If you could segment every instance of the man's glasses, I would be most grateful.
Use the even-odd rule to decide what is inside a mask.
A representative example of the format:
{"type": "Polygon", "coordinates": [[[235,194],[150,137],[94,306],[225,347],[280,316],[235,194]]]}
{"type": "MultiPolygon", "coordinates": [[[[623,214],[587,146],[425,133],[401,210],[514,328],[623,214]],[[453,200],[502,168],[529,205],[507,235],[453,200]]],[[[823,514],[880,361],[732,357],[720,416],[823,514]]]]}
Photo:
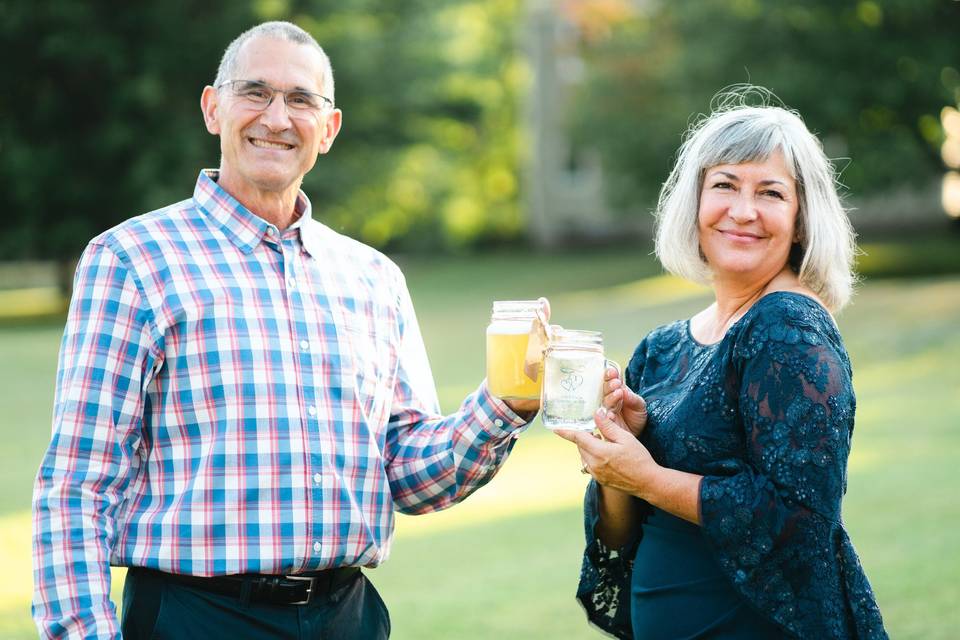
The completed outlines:
{"type": "Polygon", "coordinates": [[[277,94],[281,94],[288,109],[305,115],[309,113],[320,112],[333,107],[333,101],[322,95],[304,90],[296,89],[284,91],[273,87],[263,82],[244,80],[233,80],[221,83],[217,88],[228,88],[234,96],[248,104],[251,108],[262,111],[270,105],[277,94]]]}

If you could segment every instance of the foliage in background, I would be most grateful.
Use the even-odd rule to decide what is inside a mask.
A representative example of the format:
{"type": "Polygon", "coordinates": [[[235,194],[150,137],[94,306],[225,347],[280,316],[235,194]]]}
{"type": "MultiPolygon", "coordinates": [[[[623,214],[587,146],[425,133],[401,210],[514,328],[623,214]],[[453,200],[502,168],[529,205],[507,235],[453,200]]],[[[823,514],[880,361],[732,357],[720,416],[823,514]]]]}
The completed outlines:
{"type": "Polygon", "coordinates": [[[128,217],[189,196],[199,167],[214,165],[219,155],[215,141],[205,131],[199,109],[200,91],[212,78],[229,35],[245,28],[252,18],[238,5],[227,10],[225,2],[198,3],[187,0],[123,4],[69,0],[48,0],[36,3],[12,1],[0,3],[0,56],[6,63],[4,89],[0,94],[0,201],[6,214],[4,234],[0,235],[0,259],[35,257],[74,258],[90,237],[128,217]]]}
{"type": "Polygon", "coordinates": [[[323,157],[305,183],[318,217],[334,227],[378,246],[459,246],[486,238],[515,237],[519,232],[516,132],[518,90],[523,80],[514,34],[519,0],[256,0],[245,2],[172,0],[118,4],[80,0],[49,0],[39,3],[0,0],[0,55],[8,61],[4,89],[0,94],[0,204],[7,213],[7,225],[0,239],[0,259],[74,258],[90,237],[128,217],[189,197],[199,168],[218,165],[219,145],[204,129],[199,106],[200,90],[213,79],[222,52],[231,39],[256,22],[268,19],[289,19],[312,33],[331,56],[337,82],[337,103],[344,111],[344,128],[330,155],[323,157]]]}
{"type": "Polygon", "coordinates": [[[523,228],[518,205],[517,115],[519,95],[524,76],[517,53],[515,29],[520,0],[443,1],[429,0],[355,0],[351,2],[322,2],[326,10],[297,13],[294,20],[316,36],[334,61],[338,105],[344,110],[344,126],[329,158],[323,158],[305,183],[324,220],[331,226],[374,245],[424,249],[461,246],[484,239],[514,238],[523,228]]]}
{"type": "MultiPolygon", "coordinates": [[[[519,108],[530,74],[521,54],[525,0],[248,0],[244,2],[173,0],[118,4],[95,0],[0,1],[0,55],[8,62],[0,106],[0,206],[8,215],[0,243],[0,259],[53,258],[69,263],[92,236],[130,216],[189,197],[198,169],[218,165],[218,141],[204,130],[199,108],[200,90],[211,80],[225,45],[244,29],[264,19],[290,19],[313,33],[332,56],[345,127],[330,154],[323,156],[305,182],[319,220],[383,249],[436,251],[524,237],[519,164],[522,153],[519,108]]],[[[960,103],[960,3],[952,0],[884,0],[837,3],[830,0],[705,0],[696,3],[655,0],[541,0],[579,26],[586,79],[569,120],[577,146],[601,151],[610,195],[620,209],[643,210],[652,202],[691,115],[706,109],[711,95],[726,84],[748,80],[771,87],[823,136],[830,156],[852,158],[842,178],[855,194],[907,184],[927,185],[943,168],[937,153],[944,134],[937,115],[943,105],[960,103]]]]}
{"type": "Polygon", "coordinates": [[[617,207],[635,211],[653,204],[692,115],[708,111],[711,96],[725,86],[748,81],[771,88],[787,105],[798,110],[812,130],[821,136],[828,154],[843,168],[842,181],[856,195],[906,185],[925,187],[944,170],[938,153],[944,136],[938,116],[943,106],[960,102],[960,3],[950,0],[885,0],[838,3],[833,0],[705,0],[698,2],[631,2],[627,0],[591,0],[565,3],[574,20],[587,25],[581,45],[588,72],[570,122],[579,146],[599,149],[609,176],[610,196],[617,207]],[[627,12],[610,10],[617,5],[634,9],[627,12]]]}

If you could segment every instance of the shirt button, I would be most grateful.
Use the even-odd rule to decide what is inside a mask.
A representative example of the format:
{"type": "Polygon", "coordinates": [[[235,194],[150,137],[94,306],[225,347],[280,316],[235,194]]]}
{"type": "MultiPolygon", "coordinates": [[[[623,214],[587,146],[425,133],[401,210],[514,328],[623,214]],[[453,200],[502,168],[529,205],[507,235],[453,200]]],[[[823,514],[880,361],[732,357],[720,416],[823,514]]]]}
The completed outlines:
{"type": "Polygon", "coordinates": [[[295,288],[296,284],[296,282],[295,278],[291,277],[290,276],[287,280],[287,285],[288,283],[289,288],[295,288]]]}
{"type": "Polygon", "coordinates": [[[312,406],[308,407],[308,414],[311,416],[316,416],[318,412],[316,407],[315,406],[312,406]]]}
{"type": "Polygon", "coordinates": [[[504,424],[503,420],[498,418],[494,420],[494,424],[498,427],[502,427],[504,424]]]}
{"type": "Polygon", "coordinates": [[[310,347],[310,343],[306,340],[302,340],[300,343],[300,348],[304,351],[308,351],[310,347]]]}
{"type": "Polygon", "coordinates": [[[315,542],[313,545],[313,550],[318,553],[320,552],[322,547],[320,542],[315,542]]]}
{"type": "Polygon", "coordinates": [[[322,481],[322,476],[320,473],[316,473],[313,475],[313,479],[316,484],[320,484],[322,481]]]}

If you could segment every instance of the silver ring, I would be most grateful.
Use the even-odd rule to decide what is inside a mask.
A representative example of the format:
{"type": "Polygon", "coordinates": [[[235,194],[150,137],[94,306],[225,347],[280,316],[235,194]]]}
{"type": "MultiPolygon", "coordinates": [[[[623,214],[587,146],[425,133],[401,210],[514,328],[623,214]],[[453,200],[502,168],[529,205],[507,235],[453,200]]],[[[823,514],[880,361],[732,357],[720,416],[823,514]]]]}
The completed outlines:
{"type": "Polygon", "coordinates": [[[589,474],[589,471],[586,464],[584,463],[581,467],[580,472],[583,474],[589,474]]]}

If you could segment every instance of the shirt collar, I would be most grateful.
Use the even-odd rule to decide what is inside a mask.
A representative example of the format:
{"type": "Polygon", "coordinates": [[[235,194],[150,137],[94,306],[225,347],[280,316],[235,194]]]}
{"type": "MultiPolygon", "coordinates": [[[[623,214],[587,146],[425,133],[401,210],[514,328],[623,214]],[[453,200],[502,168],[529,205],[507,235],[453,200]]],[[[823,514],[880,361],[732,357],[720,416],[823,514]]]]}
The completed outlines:
{"type": "MultiPolygon", "coordinates": [[[[277,228],[248,209],[221,187],[218,183],[219,171],[215,169],[202,169],[198,177],[193,196],[195,204],[210,217],[239,249],[248,254],[265,239],[276,242],[280,234],[277,228]]],[[[319,224],[312,219],[312,205],[304,193],[299,191],[295,206],[298,218],[284,233],[294,229],[299,232],[302,245],[308,253],[315,257],[320,252],[319,224]]]]}

